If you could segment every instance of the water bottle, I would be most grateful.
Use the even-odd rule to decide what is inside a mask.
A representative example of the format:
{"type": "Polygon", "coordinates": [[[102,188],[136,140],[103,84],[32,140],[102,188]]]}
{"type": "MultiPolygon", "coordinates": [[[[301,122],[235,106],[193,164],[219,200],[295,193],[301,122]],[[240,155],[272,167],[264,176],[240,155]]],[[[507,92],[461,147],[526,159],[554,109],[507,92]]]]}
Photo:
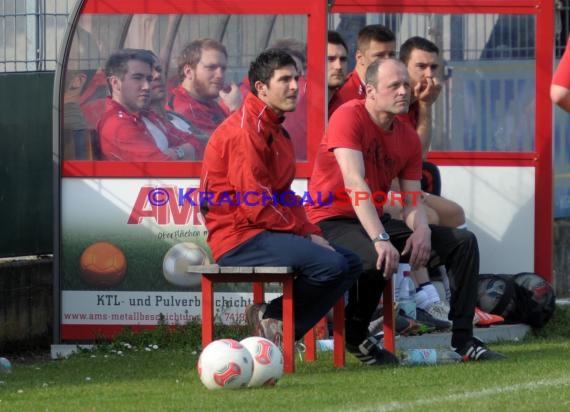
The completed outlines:
{"type": "Polygon", "coordinates": [[[400,363],[403,365],[431,365],[462,362],[462,357],[457,352],[450,350],[442,350],[429,348],[429,349],[423,348],[425,349],[409,349],[404,351],[401,356],[400,363]]]}
{"type": "Polygon", "coordinates": [[[9,373],[12,371],[12,367],[11,363],[7,358],[1,357],[0,358],[0,372],[3,373],[9,373]]]}
{"type": "Polygon", "coordinates": [[[317,351],[333,351],[334,347],[334,343],[333,339],[319,339],[316,341],[317,347],[317,351]]]}
{"type": "Polygon", "coordinates": [[[398,298],[397,302],[398,306],[398,310],[402,310],[408,317],[415,319],[416,317],[416,298],[415,294],[416,289],[413,281],[410,276],[410,272],[407,271],[403,273],[403,278],[400,283],[398,293],[398,298]]]}

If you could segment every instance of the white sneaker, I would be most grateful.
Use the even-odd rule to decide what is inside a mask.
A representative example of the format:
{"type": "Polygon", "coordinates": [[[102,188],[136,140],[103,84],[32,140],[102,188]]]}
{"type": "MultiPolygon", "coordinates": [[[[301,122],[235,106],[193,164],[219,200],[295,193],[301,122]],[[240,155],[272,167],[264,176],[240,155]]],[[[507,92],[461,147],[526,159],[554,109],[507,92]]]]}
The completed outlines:
{"type": "Polygon", "coordinates": [[[450,309],[448,304],[443,301],[438,301],[428,306],[425,310],[429,314],[436,319],[448,322],[449,321],[448,317],[450,309]]]}

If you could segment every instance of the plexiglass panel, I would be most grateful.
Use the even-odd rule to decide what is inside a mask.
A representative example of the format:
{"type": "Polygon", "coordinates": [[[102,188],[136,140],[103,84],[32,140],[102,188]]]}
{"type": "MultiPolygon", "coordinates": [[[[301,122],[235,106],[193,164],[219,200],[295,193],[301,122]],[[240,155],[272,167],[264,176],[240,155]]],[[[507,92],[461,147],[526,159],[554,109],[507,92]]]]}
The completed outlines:
{"type": "Polygon", "coordinates": [[[513,152],[534,150],[535,92],[535,35],[535,16],[482,14],[473,15],[411,14],[370,14],[332,14],[329,19],[329,29],[338,31],[344,38],[349,48],[349,71],[353,68],[358,31],[367,24],[383,24],[394,32],[396,39],[396,50],[406,40],[413,36],[426,37],[439,47],[442,61],[440,75],[444,87],[432,109],[431,150],[444,151],[500,151],[513,152]]]}
{"type": "MultiPolygon", "coordinates": [[[[108,160],[141,161],[170,160],[159,153],[168,155],[173,160],[201,160],[205,145],[211,133],[229,114],[238,109],[249,88],[247,73],[250,63],[258,53],[267,48],[276,46],[288,49],[297,60],[301,76],[299,83],[300,90],[297,110],[287,115],[284,125],[290,134],[299,160],[307,160],[305,76],[307,17],[291,15],[82,15],[74,35],[66,71],[63,107],[64,129],[64,159],[69,160],[108,160]],[[103,71],[109,55],[120,49],[142,49],[152,51],[156,64],[153,79],[149,86],[150,105],[134,115],[133,122],[145,122],[148,134],[145,138],[143,126],[140,138],[148,140],[139,145],[155,145],[159,151],[138,147],[136,151],[114,147],[112,151],[107,143],[112,140],[120,141],[119,131],[101,125],[108,119],[111,84],[103,71]],[[154,128],[149,123],[148,111],[158,115],[177,130],[175,139],[170,137],[169,130],[160,125],[154,128]],[[209,40],[202,43],[196,60],[189,43],[204,39],[209,40]],[[182,146],[182,152],[171,150],[182,146]],[[185,144],[194,147],[187,151],[185,144]],[[142,155],[152,152],[147,159],[142,155]]],[[[131,106],[123,100],[121,110],[131,106]]],[[[114,116],[120,116],[120,110],[115,107],[114,116]]],[[[138,140],[130,146],[140,144],[138,140]]]]}

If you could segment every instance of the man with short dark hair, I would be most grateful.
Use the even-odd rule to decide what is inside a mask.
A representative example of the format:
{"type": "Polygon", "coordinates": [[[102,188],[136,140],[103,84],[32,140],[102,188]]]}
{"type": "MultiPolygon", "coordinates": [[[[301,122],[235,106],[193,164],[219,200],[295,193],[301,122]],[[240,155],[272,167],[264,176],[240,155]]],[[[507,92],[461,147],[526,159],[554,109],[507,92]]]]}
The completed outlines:
{"type": "Polygon", "coordinates": [[[359,31],[357,40],[356,61],[355,69],[349,74],[343,86],[337,91],[329,102],[329,118],[334,111],[344,103],[350,100],[357,98],[363,99],[365,96],[365,90],[364,79],[367,67],[374,61],[378,59],[389,58],[395,57],[395,43],[396,39],[394,33],[388,28],[382,25],[376,24],[366,26],[359,31]]]}
{"type": "MultiPolygon", "coordinates": [[[[201,208],[208,231],[208,241],[215,260],[222,266],[292,266],[298,274],[294,282],[295,339],[300,339],[331,309],[334,304],[352,285],[361,272],[360,260],[352,253],[329,244],[320,234],[320,229],[309,222],[297,196],[291,190],[291,184],[295,176],[295,158],[292,144],[282,124],[284,114],[296,109],[298,88],[298,73],[294,59],[286,51],[269,49],[261,53],[250,65],[249,76],[251,90],[240,109],[228,117],[213,133],[205,150],[201,180],[201,190],[211,198],[202,202],[201,208]]],[[[282,297],[265,304],[249,306],[245,312],[253,334],[264,336],[278,344],[282,338],[282,297]]]]}
{"type": "Polygon", "coordinates": [[[348,48],[344,40],[338,32],[330,30],[327,36],[327,76],[328,96],[329,102],[335,93],[345,82],[347,74],[347,64],[348,48]]]}
{"type": "Polygon", "coordinates": [[[194,149],[191,144],[168,131],[157,115],[150,111],[151,98],[150,93],[150,85],[152,81],[152,69],[154,62],[153,57],[146,50],[130,49],[123,49],[111,55],[106,64],[105,71],[111,95],[106,101],[106,109],[98,124],[98,131],[102,155],[105,160],[146,161],[189,160],[194,158],[194,149]]]}

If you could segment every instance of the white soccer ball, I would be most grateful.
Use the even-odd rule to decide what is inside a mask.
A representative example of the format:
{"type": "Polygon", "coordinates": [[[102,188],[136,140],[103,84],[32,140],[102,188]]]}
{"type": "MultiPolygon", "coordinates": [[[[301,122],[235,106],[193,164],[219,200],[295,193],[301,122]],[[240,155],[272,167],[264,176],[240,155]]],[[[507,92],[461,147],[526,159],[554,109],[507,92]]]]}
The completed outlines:
{"type": "Polygon", "coordinates": [[[163,274],[167,281],[177,286],[184,287],[199,287],[201,284],[201,274],[187,272],[188,265],[204,265],[211,264],[208,255],[204,249],[196,244],[191,242],[182,242],[173,246],[168,250],[163,259],[163,274]]]}
{"type": "Polygon", "coordinates": [[[209,389],[235,389],[247,387],[253,372],[253,360],[248,350],[238,341],[231,339],[220,339],[212,342],[204,348],[199,358],[197,367],[199,376],[202,383],[209,389]]]}
{"type": "Polygon", "coordinates": [[[248,385],[249,387],[268,386],[274,386],[283,375],[283,356],[281,350],[271,341],[262,337],[253,336],[243,339],[240,343],[248,350],[252,357],[253,361],[253,373],[248,385]]]}

